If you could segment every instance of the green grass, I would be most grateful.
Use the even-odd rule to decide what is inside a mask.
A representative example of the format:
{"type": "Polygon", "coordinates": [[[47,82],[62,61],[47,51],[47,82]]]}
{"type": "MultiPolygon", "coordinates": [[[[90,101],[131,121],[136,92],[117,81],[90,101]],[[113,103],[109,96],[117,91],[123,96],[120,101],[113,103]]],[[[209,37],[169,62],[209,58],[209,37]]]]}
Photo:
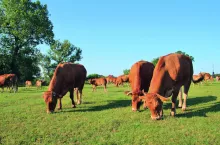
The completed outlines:
{"type": "Polygon", "coordinates": [[[123,91],[128,90],[128,87],[121,87],[117,88],[112,85],[108,87],[108,93],[104,93],[103,88],[98,86],[97,92],[92,92],[91,86],[86,85],[83,91],[84,95],[82,105],[77,105],[77,108],[71,108],[71,102],[68,93],[63,99],[63,110],[52,114],[46,114],[46,106],[43,100],[42,95],[47,87],[44,87],[43,90],[37,90],[34,87],[30,89],[20,88],[17,94],[5,92],[0,94],[0,144],[56,144],[80,144],[84,145],[113,144],[133,145],[148,144],[206,144],[220,144],[220,83],[216,83],[210,84],[206,84],[202,86],[191,86],[188,99],[186,112],[182,112],[181,109],[177,109],[177,116],[173,117],[169,116],[171,104],[170,101],[163,105],[164,111],[164,120],[156,121],[151,121],[149,110],[145,110],[141,107],[142,112],[131,112],[131,98],[125,95],[123,91]]]}

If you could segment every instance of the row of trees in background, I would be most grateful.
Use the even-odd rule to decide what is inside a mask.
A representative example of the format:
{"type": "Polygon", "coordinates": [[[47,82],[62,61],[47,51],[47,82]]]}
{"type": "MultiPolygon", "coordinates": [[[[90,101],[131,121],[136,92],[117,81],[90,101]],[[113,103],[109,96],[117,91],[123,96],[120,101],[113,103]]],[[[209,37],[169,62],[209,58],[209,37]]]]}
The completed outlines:
{"type": "Polygon", "coordinates": [[[41,68],[39,67],[41,66],[43,70],[44,76],[49,79],[58,63],[68,61],[73,62],[77,61],[81,59],[82,50],[79,48],[73,45],[67,40],[61,42],[58,40],[54,40],[53,25],[48,16],[49,14],[47,9],[47,5],[42,5],[39,1],[33,2],[30,0],[0,0],[0,58],[0,74],[10,73],[14,73],[18,76],[20,81],[31,80],[40,77],[41,68]],[[48,54],[43,55],[37,47],[40,44],[46,44],[50,46],[48,54]]]}

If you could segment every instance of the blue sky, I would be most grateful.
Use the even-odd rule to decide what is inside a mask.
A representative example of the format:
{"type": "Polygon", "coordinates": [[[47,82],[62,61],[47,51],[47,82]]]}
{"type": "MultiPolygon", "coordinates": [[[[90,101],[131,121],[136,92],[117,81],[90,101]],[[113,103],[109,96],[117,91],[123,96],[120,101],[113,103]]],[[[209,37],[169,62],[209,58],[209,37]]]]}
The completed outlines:
{"type": "MultiPolygon", "coordinates": [[[[116,76],[121,75],[124,69],[128,69],[136,62],[142,59],[150,61],[154,58],[168,54],[180,50],[194,56],[195,60],[193,64],[195,74],[201,71],[212,73],[213,65],[216,73],[220,73],[220,64],[219,60],[220,54],[220,1],[186,0],[137,0],[82,0],[78,1],[74,0],[55,1],[49,0],[41,0],[41,3],[47,4],[50,15],[50,19],[54,26],[55,39],[63,40],[67,39],[76,46],[81,48],[83,59],[79,62],[85,66],[88,74],[95,73],[106,75],[112,74],[116,76]]],[[[48,50],[49,46],[41,45],[40,48],[45,54],[48,50]]]]}

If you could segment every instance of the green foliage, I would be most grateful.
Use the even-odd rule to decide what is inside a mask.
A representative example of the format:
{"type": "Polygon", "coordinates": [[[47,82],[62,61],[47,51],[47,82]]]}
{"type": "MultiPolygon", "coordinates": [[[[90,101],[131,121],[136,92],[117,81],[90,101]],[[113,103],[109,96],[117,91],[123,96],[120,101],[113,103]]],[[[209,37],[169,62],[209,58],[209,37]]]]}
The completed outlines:
{"type": "Polygon", "coordinates": [[[81,60],[82,56],[81,58],[82,50],[78,47],[76,47],[67,40],[65,40],[62,42],[61,43],[58,39],[56,42],[55,40],[55,43],[51,45],[50,49],[48,55],[49,53],[49,58],[57,64],[64,62],[70,62],[75,63],[73,62],[77,61],[81,60]]]}
{"type": "Polygon", "coordinates": [[[0,55],[5,58],[0,61],[1,71],[0,73],[13,73],[17,74],[21,81],[25,81],[27,79],[31,80],[32,78],[40,75],[40,69],[38,65],[40,60],[39,59],[40,53],[36,46],[43,43],[52,44],[54,35],[52,30],[53,26],[51,22],[48,17],[47,5],[41,5],[40,1],[33,2],[30,0],[1,0],[0,3],[0,55]]]}
{"type": "MultiPolygon", "coordinates": [[[[181,51],[176,51],[178,52],[174,52],[176,53],[185,55],[189,57],[190,57],[191,60],[194,61],[194,57],[189,55],[189,54],[186,53],[181,51]]],[[[156,67],[157,62],[159,61],[159,57],[155,58],[151,61],[156,67]]]]}
{"type": "Polygon", "coordinates": [[[130,69],[124,69],[123,72],[124,75],[129,75],[130,71],[130,69]]]}
{"type": "Polygon", "coordinates": [[[61,42],[58,40],[56,40],[51,46],[49,51],[47,55],[43,55],[41,61],[41,65],[43,68],[43,72],[45,79],[49,79],[52,78],[53,74],[53,73],[55,69],[59,63],[68,62],[76,63],[74,62],[82,59],[82,50],[78,47],[77,47],[72,44],[67,40],[65,40],[62,42],[61,42]]]}
{"type": "Polygon", "coordinates": [[[156,58],[155,58],[151,61],[154,65],[155,67],[159,59],[159,57],[158,57],[156,58]]]}
{"type": "Polygon", "coordinates": [[[191,86],[187,102],[188,109],[184,112],[177,107],[177,116],[174,118],[170,116],[171,100],[163,104],[164,112],[164,119],[159,121],[152,121],[150,117],[150,113],[149,109],[144,110],[141,105],[141,112],[132,112],[131,107],[131,98],[122,93],[129,88],[121,87],[117,88],[113,85],[108,85],[108,93],[104,93],[103,86],[97,87],[97,92],[92,92],[92,85],[85,85],[83,92],[83,103],[75,108],[71,108],[71,101],[68,94],[62,98],[63,107],[62,111],[56,110],[54,114],[46,114],[46,105],[43,100],[42,93],[48,89],[44,86],[43,90],[36,90],[36,87],[26,89],[23,87],[19,88],[19,92],[15,95],[7,92],[0,93],[0,104],[1,108],[0,115],[0,141],[2,145],[11,144],[71,144],[94,145],[99,144],[108,145],[112,144],[123,145],[142,145],[151,144],[155,145],[162,144],[174,145],[181,144],[207,144],[211,145],[220,143],[219,133],[220,111],[220,82],[215,82],[207,86],[203,85],[199,86],[191,86]]]}
{"type": "Polygon", "coordinates": [[[95,74],[89,74],[87,77],[87,79],[99,78],[104,77],[103,75],[95,74]]]}

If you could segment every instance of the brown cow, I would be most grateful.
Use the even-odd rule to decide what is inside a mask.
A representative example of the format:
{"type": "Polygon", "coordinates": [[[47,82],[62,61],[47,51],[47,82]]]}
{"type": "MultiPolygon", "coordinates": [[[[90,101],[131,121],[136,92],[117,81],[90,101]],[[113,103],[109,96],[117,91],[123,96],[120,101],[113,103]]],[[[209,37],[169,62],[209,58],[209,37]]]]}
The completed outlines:
{"type": "MultiPolygon", "coordinates": [[[[192,60],[188,57],[184,55],[180,54],[170,54],[160,58],[154,70],[152,79],[150,84],[149,93],[145,93],[144,96],[141,96],[140,99],[143,99],[145,108],[147,107],[150,109],[151,113],[151,117],[153,120],[157,120],[162,118],[163,116],[163,108],[162,110],[163,101],[166,101],[172,94],[172,102],[171,115],[175,117],[176,109],[176,102],[179,91],[182,85],[183,87],[184,85],[184,101],[182,105],[182,98],[180,98],[181,103],[182,107],[182,111],[186,109],[186,100],[190,86],[192,78],[193,73],[193,69],[192,60]]],[[[194,83],[197,80],[193,80],[194,83]]]]}
{"type": "Polygon", "coordinates": [[[107,80],[104,78],[98,78],[94,79],[91,79],[90,78],[89,83],[92,84],[93,89],[93,93],[95,89],[96,91],[96,87],[102,85],[104,86],[104,90],[106,93],[106,88],[107,80]]]}
{"type": "Polygon", "coordinates": [[[199,73],[202,74],[204,78],[204,81],[213,81],[213,77],[208,73],[204,72],[199,73]]]}
{"type": "Polygon", "coordinates": [[[28,80],[25,82],[26,89],[28,88],[26,87],[31,87],[32,86],[32,82],[28,80]]]}
{"type": "Polygon", "coordinates": [[[109,77],[106,77],[107,84],[111,83],[115,83],[117,78],[112,76],[107,76],[109,77]]]}
{"type": "Polygon", "coordinates": [[[82,98],[82,92],[84,85],[86,77],[87,72],[84,66],[79,64],[65,63],[63,63],[58,65],[54,72],[54,74],[51,81],[50,82],[48,90],[44,93],[43,97],[46,103],[47,107],[47,113],[50,113],[54,111],[57,103],[57,98],[58,100],[58,109],[62,109],[62,104],[61,99],[69,90],[70,94],[70,98],[72,102],[72,107],[75,108],[76,106],[74,100],[74,88],[77,88],[77,90],[79,93],[79,95],[77,97],[77,104],[81,104],[82,98]]]}
{"type": "Polygon", "coordinates": [[[16,75],[14,74],[3,74],[5,75],[0,75],[0,87],[2,87],[2,93],[4,90],[5,85],[9,90],[10,93],[13,89],[14,91],[14,93],[18,91],[18,89],[17,80],[18,80],[16,75]]]}
{"type": "Polygon", "coordinates": [[[200,73],[197,75],[193,75],[193,80],[197,80],[195,81],[194,81],[193,85],[197,83],[202,82],[204,80],[204,76],[200,73]]]}
{"type": "Polygon", "coordinates": [[[37,90],[38,89],[42,89],[42,83],[45,81],[41,80],[37,80],[36,83],[37,90]]]}
{"type": "Polygon", "coordinates": [[[216,76],[216,81],[220,81],[220,76],[216,76]]]}
{"type": "Polygon", "coordinates": [[[132,66],[130,70],[129,78],[130,84],[132,91],[133,92],[130,92],[126,95],[132,95],[132,110],[135,111],[140,109],[141,102],[139,100],[139,96],[143,95],[142,91],[147,92],[148,92],[149,86],[150,86],[150,82],[152,78],[154,69],[154,65],[152,63],[145,61],[139,61],[132,65],[132,66]]]}
{"type": "Polygon", "coordinates": [[[118,76],[115,83],[116,87],[118,87],[120,85],[124,86],[123,85],[124,82],[129,82],[129,75],[120,75],[122,76],[118,76]]]}

